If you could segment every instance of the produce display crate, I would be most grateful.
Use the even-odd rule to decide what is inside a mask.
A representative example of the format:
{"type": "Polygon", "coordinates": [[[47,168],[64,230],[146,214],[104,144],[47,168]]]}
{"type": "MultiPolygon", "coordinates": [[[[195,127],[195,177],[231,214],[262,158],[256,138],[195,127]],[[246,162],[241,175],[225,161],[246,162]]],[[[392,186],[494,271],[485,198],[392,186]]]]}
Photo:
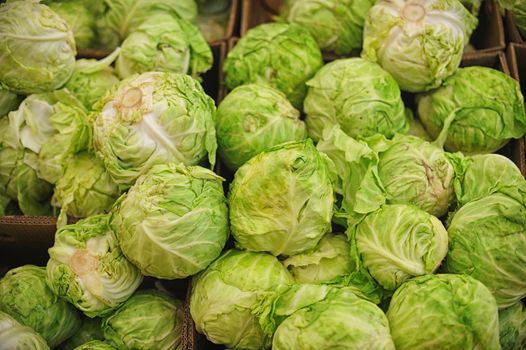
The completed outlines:
{"type": "MultiPolygon", "coordinates": [[[[511,43],[508,48],[506,53],[511,74],[520,83],[523,96],[526,96],[526,43],[519,44],[517,43],[511,43]]],[[[523,155],[521,161],[520,159],[521,164],[520,168],[524,176],[526,177],[526,157],[524,149],[526,142],[526,135],[522,140],[523,155]]]]}
{"type": "Polygon", "coordinates": [[[507,38],[508,42],[513,43],[525,43],[525,38],[523,38],[517,26],[513,15],[510,11],[506,11],[505,18],[505,26],[507,38]]]}
{"type": "MultiPolygon", "coordinates": [[[[472,35],[470,43],[474,50],[470,48],[465,51],[464,57],[468,58],[481,53],[495,52],[504,50],[506,46],[504,26],[499,6],[493,1],[486,0],[481,7],[479,15],[479,23],[477,28],[472,35]]],[[[284,0],[243,0],[241,19],[241,36],[245,35],[248,30],[260,24],[273,21],[273,16],[276,16],[284,0]]],[[[325,58],[331,60],[338,57],[333,54],[327,53],[325,58]]],[[[359,51],[351,53],[351,56],[359,56],[359,51]]]]}

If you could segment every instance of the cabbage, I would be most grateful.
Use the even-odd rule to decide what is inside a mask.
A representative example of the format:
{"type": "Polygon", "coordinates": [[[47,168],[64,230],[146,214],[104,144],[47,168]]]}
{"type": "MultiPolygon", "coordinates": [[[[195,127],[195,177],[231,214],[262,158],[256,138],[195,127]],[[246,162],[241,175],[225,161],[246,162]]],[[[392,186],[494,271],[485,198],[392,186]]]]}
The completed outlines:
{"type": "Polygon", "coordinates": [[[295,23],[308,29],[317,42],[321,49],[327,51],[332,51],[339,55],[343,55],[350,54],[352,50],[361,48],[362,44],[363,29],[366,13],[374,3],[375,0],[286,0],[281,10],[281,17],[285,20],[291,23],[295,23]]]}
{"type": "Polygon", "coordinates": [[[464,47],[468,42],[471,33],[477,24],[477,19],[466,10],[458,0],[415,0],[411,1],[399,0],[379,0],[369,11],[365,21],[362,57],[378,63],[387,71],[392,74],[402,90],[413,92],[427,91],[439,87],[445,79],[456,71],[461,61],[464,47]]]}
{"type": "Polygon", "coordinates": [[[83,344],[75,348],[74,350],[116,350],[116,348],[102,341],[96,340],[95,340],[83,344]]]}
{"type": "Polygon", "coordinates": [[[20,104],[22,100],[21,96],[19,96],[7,90],[0,89],[0,119],[5,116],[11,111],[16,110],[20,104]]]}
{"type": "Polygon", "coordinates": [[[183,329],[183,303],[162,292],[152,290],[138,291],[120,307],[115,313],[104,319],[102,326],[105,341],[118,349],[157,350],[182,349],[181,341],[183,329]]]}
{"type": "Polygon", "coordinates": [[[50,347],[55,347],[74,334],[80,326],[81,321],[74,307],[54,294],[46,284],[46,275],[45,268],[31,265],[26,265],[10,270],[0,281],[0,310],[8,314],[24,325],[31,327],[45,339],[50,347]]]}
{"type": "Polygon", "coordinates": [[[48,250],[50,257],[46,267],[48,284],[55,294],[65,299],[90,317],[107,315],[117,308],[133,294],[142,281],[142,276],[137,268],[125,258],[109,225],[109,219],[107,215],[97,215],[79,221],[75,224],[64,226],[56,232],[54,245],[48,250]]]}
{"type": "Polygon", "coordinates": [[[496,350],[500,349],[499,340],[498,312],[495,300],[487,288],[479,282],[469,276],[442,274],[418,277],[403,284],[394,294],[391,300],[387,314],[392,337],[397,350],[412,349],[473,349],[496,350]]]}
{"type": "Polygon", "coordinates": [[[521,302],[519,302],[507,308],[499,311],[499,325],[500,343],[503,350],[523,350],[526,346],[526,310],[524,306],[521,302]]]}
{"type": "Polygon", "coordinates": [[[36,0],[12,0],[0,5],[0,31],[2,38],[2,46],[0,50],[0,86],[23,95],[47,92],[57,89],[64,85],[73,72],[76,52],[74,36],[67,23],[48,7],[41,4],[36,0]]]}
{"type": "Polygon", "coordinates": [[[230,222],[233,235],[239,247],[254,251],[267,251],[276,256],[298,254],[314,248],[319,241],[330,229],[334,198],[329,168],[328,159],[318,152],[310,139],[305,141],[282,144],[261,153],[244,164],[236,173],[229,192],[230,222]]]}
{"type": "Polygon", "coordinates": [[[107,49],[114,49],[129,35],[137,30],[137,29],[144,21],[166,13],[168,13],[190,21],[194,20],[197,14],[197,6],[194,0],[103,0],[99,15],[96,21],[96,28],[98,36],[99,45],[107,49]]]}
{"type": "Polygon", "coordinates": [[[446,149],[452,151],[460,151],[468,154],[493,152],[501,148],[512,138],[521,138],[526,132],[526,115],[523,98],[518,82],[500,71],[491,68],[474,66],[460,69],[453,75],[446,80],[441,88],[417,97],[419,117],[427,131],[441,145],[445,144],[446,149]]]}
{"type": "Polygon", "coordinates": [[[228,94],[218,107],[216,118],[216,123],[219,155],[230,169],[236,170],[251,158],[269,148],[288,141],[300,141],[307,137],[305,124],[300,119],[300,114],[290,103],[281,91],[259,84],[247,84],[238,87],[228,94]]]}
{"type": "Polygon", "coordinates": [[[126,78],[134,74],[150,71],[166,71],[185,74],[190,74],[195,77],[207,71],[212,67],[213,61],[212,52],[205,39],[194,24],[169,14],[158,14],[146,20],[122,42],[122,50],[116,62],[116,71],[121,78],[126,78]]]}
{"type": "Polygon", "coordinates": [[[31,328],[21,324],[15,319],[3,312],[0,312],[0,349],[5,350],[21,350],[25,349],[40,350],[49,350],[49,347],[43,338],[31,328]]]}
{"type": "Polygon", "coordinates": [[[74,335],[61,344],[60,350],[73,350],[79,346],[92,341],[97,340],[103,340],[104,338],[101,327],[102,319],[98,318],[91,318],[84,316],[81,321],[82,322],[81,326],[74,335]]]}
{"type": "Polygon", "coordinates": [[[223,179],[207,169],[200,167],[188,167],[178,164],[155,165],[150,171],[140,178],[127,194],[121,197],[112,209],[111,225],[117,235],[121,247],[124,253],[145,275],[168,279],[184,278],[197,273],[205,268],[220,255],[228,236],[228,212],[222,185],[223,179]]]}
{"type": "Polygon", "coordinates": [[[257,318],[253,312],[264,299],[280,286],[290,284],[294,281],[287,271],[275,257],[265,253],[246,252],[235,250],[229,250],[209,266],[205,271],[193,278],[190,300],[190,312],[198,332],[206,335],[209,340],[217,344],[223,344],[230,349],[269,349],[271,342],[271,337],[263,332],[257,318]]]}
{"type": "Polygon", "coordinates": [[[508,307],[526,296],[526,207],[523,201],[518,201],[502,193],[496,193],[471,201],[460,208],[453,216],[448,227],[450,247],[445,265],[448,272],[455,273],[468,274],[485,284],[494,295],[500,308],[508,307]]]}
{"type": "Polygon", "coordinates": [[[308,92],[304,102],[304,107],[309,135],[317,142],[322,136],[324,128],[339,125],[344,132],[353,137],[365,137],[380,133],[390,138],[397,132],[406,132],[408,127],[399,88],[393,77],[378,65],[360,58],[352,58],[333,61],[320,69],[312,79],[307,82],[308,92]]]}
{"type": "Polygon", "coordinates": [[[295,108],[301,109],[304,97],[307,91],[306,81],[310,79],[323,64],[321,52],[314,39],[307,30],[297,24],[271,23],[266,23],[253,28],[246,33],[229,53],[224,63],[225,81],[228,88],[233,89],[238,86],[249,83],[264,83],[283,92],[295,108]]]}
{"type": "Polygon", "coordinates": [[[49,2],[48,6],[67,22],[73,33],[77,48],[92,48],[95,36],[95,30],[94,26],[95,22],[95,14],[89,10],[84,4],[84,1],[74,0],[68,0],[66,1],[47,1],[49,2]]]}

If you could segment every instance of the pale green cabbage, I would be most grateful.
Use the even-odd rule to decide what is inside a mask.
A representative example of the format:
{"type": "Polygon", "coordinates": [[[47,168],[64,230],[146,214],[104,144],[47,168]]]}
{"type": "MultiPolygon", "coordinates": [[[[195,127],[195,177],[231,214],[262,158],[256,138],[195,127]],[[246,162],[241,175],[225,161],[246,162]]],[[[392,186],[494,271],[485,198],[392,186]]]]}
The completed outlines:
{"type": "Polygon", "coordinates": [[[105,342],[99,340],[95,340],[83,344],[75,348],[74,350],[116,350],[118,349],[114,347],[105,342]]]}
{"type": "Polygon", "coordinates": [[[0,349],[5,350],[25,350],[29,349],[34,350],[49,350],[49,347],[44,339],[30,327],[22,325],[15,319],[3,312],[0,312],[0,349]]]}
{"type": "Polygon", "coordinates": [[[50,3],[47,5],[64,20],[65,20],[73,33],[77,48],[90,48],[94,46],[95,32],[95,18],[96,14],[88,10],[88,9],[84,4],[84,0],[66,0],[64,1],[46,1],[50,3]]]}
{"type": "Polygon", "coordinates": [[[104,338],[101,327],[102,319],[96,317],[92,318],[85,316],[81,320],[82,324],[78,331],[63,343],[62,343],[59,350],[73,350],[79,346],[92,341],[97,340],[103,340],[104,338]]]}
{"type": "Polygon", "coordinates": [[[523,350],[526,346],[526,310],[522,302],[518,302],[507,308],[499,311],[499,325],[500,343],[503,350],[523,350]]]}
{"type": "Polygon", "coordinates": [[[399,87],[391,75],[376,64],[360,58],[352,58],[333,61],[320,69],[312,79],[307,82],[308,92],[304,102],[304,107],[309,135],[317,142],[322,136],[324,128],[339,125],[344,132],[353,137],[366,137],[380,133],[390,138],[397,132],[405,132],[409,129],[404,110],[404,106],[399,87]]]}
{"type": "Polygon", "coordinates": [[[105,319],[102,325],[105,341],[118,349],[157,350],[169,350],[173,349],[182,350],[181,341],[182,337],[184,316],[182,302],[164,293],[153,290],[138,291],[130,298],[114,313],[105,319]]]}
{"type": "Polygon", "coordinates": [[[18,109],[19,106],[22,101],[22,97],[17,95],[14,93],[7,90],[1,89],[0,90],[0,118],[4,117],[5,116],[11,111],[18,109]]]}
{"type": "Polygon", "coordinates": [[[275,255],[293,255],[313,249],[326,232],[330,232],[334,198],[331,177],[329,172],[330,160],[318,152],[310,139],[300,142],[292,142],[279,145],[257,155],[242,166],[236,173],[229,192],[230,222],[233,235],[239,247],[254,251],[267,251],[275,255]]]}
{"type": "Polygon", "coordinates": [[[137,30],[137,29],[144,21],[166,13],[168,13],[190,21],[194,20],[197,14],[197,6],[194,0],[103,0],[99,15],[96,21],[96,28],[98,37],[99,45],[107,49],[115,49],[129,35],[137,30]]]}
{"type": "Polygon", "coordinates": [[[169,14],[158,14],[146,20],[132,33],[123,41],[120,54],[116,63],[116,71],[121,78],[126,78],[134,74],[150,71],[165,71],[186,74],[196,77],[212,68],[213,60],[212,51],[197,27],[192,23],[169,14]]]}
{"type": "Polygon", "coordinates": [[[211,171],[201,167],[188,167],[174,163],[154,166],[148,173],[138,179],[136,183],[127,193],[118,200],[112,210],[111,225],[117,235],[121,247],[125,255],[146,275],[166,279],[184,278],[195,274],[204,269],[220,255],[228,236],[228,211],[222,185],[223,179],[211,171]]]}
{"type": "Polygon", "coordinates": [[[494,152],[502,147],[511,139],[521,138],[526,132],[526,115],[523,96],[517,81],[504,73],[494,69],[486,67],[474,66],[460,69],[445,81],[443,86],[435,90],[417,97],[419,117],[429,134],[449,151],[460,151],[467,154],[486,153],[494,152]]]}
{"type": "Polygon", "coordinates": [[[467,349],[496,350],[500,349],[497,305],[494,298],[486,287],[476,280],[468,276],[462,275],[441,274],[418,277],[403,284],[394,294],[391,300],[387,314],[392,337],[397,350],[414,349],[455,349],[462,350],[467,349]]]}
{"type": "Polygon", "coordinates": [[[374,3],[374,0],[286,0],[282,6],[280,14],[283,19],[291,23],[295,23],[307,28],[316,40],[320,48],[325,51],[330,51],[340,55],[350,54],[352,50],[361,48],[362,44],[363,28],[366,14],[370,8],[374,3]]]}
{"type": "Polygon", "coordinates": [[[246,84],[238,87],[228,94],[218,107],[216,118],[216,128],[218,143],[218,151],[221,158],[231,170],[236,170],[250,159],[265,150],[282,143],[290,141],[299,141],[307,138],[306,126],[300,118],[300,113],[290,103],[282,92],[267,86],[259,84],[246,84]]]}
{"type": "Polygon", "coordinates": [[[322,55],[317,43],[307,30],[297,24],[273,23],[266,23],[253,28],[246,33],[229,53],[223,67],[225,74],[225,81],[228,88],[233,89],[238,86],[249,83],[262,83],[267,84],[283,92],[295,108],[301,109],[305,95],[307,91],[306,81],[310,79],[323,64],[322,55]]]}
{"type": "Polygon", "coordinates": [[[74,334],[80,326],[81,322],[76,310],[73,306],[57,296],[52,291],[46,284],[46,268],[30,265],[26,265],[10,270],[0,281],[0,310],[8,314],[24,325],[31,327],[45,339],[50,347],[55,347],[74,334]]]}
{"type": "Polygon", "coordinates": [[[46,267],[48,284],[55,294],[65,299],[90,317],[107,315],[116,309],[134,293],[142,281],[142,276],[137,268],[128,261],[122,253],[114,233],[109,226],[109,217],[105,215],[96,215],[63,227],[56,232],[54,245],[48,250],[50,257],[46,267]]]}
{"type": "Polygon", "coordinates": [[[64,85],[73,72],[76,52],[73,34],[66,22],[45,5],[39,4],[39,0],[11,0],[0,5],[0,35],[2,39],[2,46],[0,50],[0,86],[17,93],[25,95],[52,91],[64,85]]]}
{"type": "Polygon", "coordinates": [[[390,1],[386,0],[379,0],[368,12],[365,23],[362,57],[378,63],[393,76],[403,90],[413,92],[427,91],[439,87],[445,79],[456,71],[461,61],[464,47],[468,43],[471,33],[477,25],[477,18],[470,14],[458,0],[415,0],[411,1],[399,0],[390,1]]]}
{"type": "Polygon", "coordinates": [[[171,162],[179,162],[189,165],[196,165],[203,161],[208,153],[208,160],[212,167],[215,163],[216,141],[214,123],[215,105],[213,100],[205,94],[200,84],[190,76],[165,72],[148,72],[122,81],[113,93],[107,95],[95,107],[96,118],[94,126],[94,146],[108,171],[118,185],[123,188],[129,188],[138,177],[148,171],[155,164],[171,162]]]}
{"type": "Polygon", "coordinates": [[[265,253],[246,252],[235,250],[229,250],[209,266],[205,271],[193,278],[190,300],[190,311],[197,331],[205,335],[211,341],[217,344],[223,344],[230,349],[269,349],[271,344],[271,336],[264,333],[254,312],[261,302],[274,291],[281,286],[293,283],[293,279],[287,271],[275,257],[265,253]]]}

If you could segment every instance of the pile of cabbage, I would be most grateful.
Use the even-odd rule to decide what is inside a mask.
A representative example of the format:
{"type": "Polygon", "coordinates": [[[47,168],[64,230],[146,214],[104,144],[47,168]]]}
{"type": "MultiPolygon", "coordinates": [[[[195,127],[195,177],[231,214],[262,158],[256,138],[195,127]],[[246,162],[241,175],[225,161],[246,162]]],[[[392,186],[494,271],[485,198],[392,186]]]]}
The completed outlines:
{"type": "MultiPolygon", "coordinates": [[[[196,329],[212,342],[230,349],[521,349],[526,347],[526,312],[522,301],[526,296],[526,178],[512,161],[497,152],[526,134],[526,110],[518,82],[498,70],[478,66],[459,68],[462,53],[477,23],[478,1],[462,3],[457,0],[286,1],[278,21],[253,27],[229,53],[223,68],[229,93],[217,106],[199,83],[200,54],[180,60],[145,61],[144,69],[131,73],[135,66],[126,57],[126,41],[136,34],[140,42],[156,37],[157,30],[179,31],[189,27],[160,6],[153,8],[155,21],[125,22],[136,27],[131,34],[109,22],[130,12],[116,7],[115,16],[99,16],[114,35],[103,36],[123,45],[102,61],[78,61],[72,76],[62,77],[66,69],[47,68],[32,61],[42,56],[25,57],[48,79],[61,77],[62,82],[38,83],[32,71],[8,61],[8,69],[0,68],[1,101],[7,117],[0,119],[0,157],[0,193],[9,213],[14,202],[23,213],[48,214],[60,207],[59,225],[46,267],[27,265],[10,270],[0,281],[0,339],[41,348],[171,349],[181,347],[183,303],[167,293],[142,288],[144,277],[166,280],[191,280],[188,308],[196,329]],[[362,48],[361,56],[324,61],[327,54],[348,55],[362,48]],[[22,91],[26,83],[36,91],[22,91]]],[[[25,5],[48,11],[42,4],[19,0],[0,6],[0,30],[14,19],[2,22],[1,9],[25,5]]],[[[49,56],[61,54],[50,45],[42,48],[49,56]]],[[[200,40],[190,36],[191,47],[201,47],[200,40]]],[[[69,34],[53,36],[74,43],[69,34]]],[[[152,3],[137,0],[136,7],[152,3]]]]}

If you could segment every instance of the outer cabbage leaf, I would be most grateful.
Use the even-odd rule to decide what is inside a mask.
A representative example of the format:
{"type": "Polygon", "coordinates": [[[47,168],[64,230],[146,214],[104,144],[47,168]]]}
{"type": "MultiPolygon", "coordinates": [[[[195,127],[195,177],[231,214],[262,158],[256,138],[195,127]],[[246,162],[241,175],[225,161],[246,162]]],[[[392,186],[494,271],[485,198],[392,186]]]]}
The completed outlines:
{"type": "Polygon", "coordinates": [[[108,171],[116,183],[124,189],[130,187],[138,177],[148,171],[155,164],[171,162],[179,162],[189,165],[197,165],[207,156],[212,167],[215,163],[216,141],[214,123],[215,106],[213,100],[205,94],[200,84],[194,79],[186,75],[164,72],[148,72],[122,81],[113,93],[109,94],[96,105],[96,118],[94,126],[94,146],[108,171]]]}
{"type": "Polygon", "coordinates": [[[376,2],[367,15],[364,28],[364,39],[362,57],[378,63],[393,76],[403,90],[413,92],[427,91],[439,87],[445,79],[456,71],[461,61],[464,47],[468,42],[471,34],[477,24],[477,18],[472,15],[456,0],[416,0],[412,1],[398,0],[382,0],[376,2]]]}
{"type": "Polygon", "coordinates": [[[22,350],[26,349],[39,350],[49,350],[49,347],[44,339],[30,327],[22,325],[15,319],[3,312],[0,312],[0,349],[5,350],[22,350]]]}
{"type": "Polygon", "coordinates": [[[283,92],[295,108],[301,109],[305,95],[307,91],[306,81],[310,79],[323,64],[322,55],[317,43],[307,30],[297,24],[273,23],[266,23],[253,28],[246,33],[229,53],[223,67],[225,74],[225,81],[228,88],[233,89],[238,86],[249,83],[260,83],[267,84],[283,92]]]}
{"type": "Polygon", "coordinates": [[[95,36],[95,13],[91,12],[84,4],[85,1],[73,0],[69,0],[67,1],[47,1],[49,2],[48,6],[63,19],[65,20],[73,33],[77,48],[90,48],[94,46],[93,44],[95,36]]]}
{"type": "Polygon", "coordinates": [[[104,338],[101,326],[102,322],[102,319],[95,317],[96,318],[91,318],[84,316],[82,318],[82,322],[81,326],[76,333],[60,345],[60,350],[73,350],[79,346],[92,341],[97,340],[103,340],[104,338]]]}
{"type": "Polygon", "coordinates": [[[0,118],[4,117],[5,116],[11,111],[18,109],[18,107],[22,101],[22,97],[17,95],[14,93],[7,90],[0,89],[0,118]]]}
{"type": "Polygon", "coordinates": [[[526,348],[526,310],[521,301],[507,308],[499,311],[499,323],[500,343],[503,350],[521,350],[526,348]]]}
{"type": "Polygon", "coordinates": [[[7,313],[21,323],[32,328],[42,336],[52,348],[58,345],[66,339],[73,335],[80,326],[81,321],[74,307],[54,294],[46,284],[46,277],[45,268],[31,265],[26,265],[10,270],[0,281],[0,310],[7,313]]]}
{"type": "Polygon", "coordinates": [[[236,170],[251,158],[269,148],[288,141],[301,141],[307,137],[306,126],[300,118],[300,113],[292,106],[283,93],[278,90],[259,84],[247,84],[238,87],[228,94],[218,107],[216,118],[216,129],[218,141],[218,149],[220,157],[230,169],[236,170]]]}
{"type": "Polygon", "coordinates": [[[184,317],[182,302],[164,293],[153,290],[138,291],[129,299],[113,314],[104,320],[102,325],[105,341],[119,349],[156,350],[182,349],[181,341],[182,337],[184,317]]]}
{"type": "Polygon", "coordinates": [[[420,277],[415,278],[403,284],[393,295],[387,313],[392,337],[397,350],[412,349],[443,349],[460,350],[467,349],[496,350],[500,349],[497,305],[489,290],[481,283],[471,277],[463,275],[440,274],[420,277]]]}
{"type": "Polygon", "coordinates": [[[245,252],[236,250],[229,250],[210,265],[207,269],[192,280],[192,290],[190,298],[190,312],[196,326],[197,331],[206,335],[209,340],[217,344],[223,344],[231,349],[269,349],[271,344],[271,336],[264,333],[254,312],[263,300],[281,286],[294,283],[292,277],[276,258],[266,253],[245,252]]]}
{"type": "Polygon", "coordinates": [[[0,6],[0,31],[2,38],[2,45],[0,49],[0,85],[14,92],[25,95],[52,91],[64,85],[71,75],[73,71],[76,53],[74,36],[67,23],[47,6],[41,4],[36,0],[28,0],[24,1],[10,1],[0,6]]]}
{"type": "Polygon", "coordinates": [[[500,308],[508,307],[526,296],[526,207],[523,202],[519,202],[501,193],[495,193],[470,202],[462,207],[453,215],[448,228],[450,247],[445,265],[448,272],[468,274],[485,284],[494,295],[500,308]]]}
{"type": "Polygon", "coordinates": [[[380,133],[390,138],[397,132],[406,132],[409,127],[406,118],[399,88],[393,77],[378,65],[360,58],[350,58],[333,61],[321,68],[312,79],[307,82],[308,92],[304,102],[304,107],[309,135],[317,142],[322,136],[324,128],[334,125],[339,125],[344,132],[353,137],[365,137],[380,133]]]}
{"type": "Polygon", "coordinates": [[[99,340],[95,340],[80,345],[73,350],[116,350],[118,349],[114,347],[105,342],[99,340]]]}
{"type": "Polygon", "coordinates": [[[54,245],[48,250],[50,257],[46,267],[48,284],[55,294],[65,299],[90,317],[107,315],[116,309],[134,293],[142,281],[142,276],[137,268],[128,261],[122,253],[115,236],[109,225],[109,217],[105,215],[97,215],[79,221],[75,224],[64,226],[56,232],[54,245]]]}
{"type": "Polygon", "coordinates": [[[474,66],[460,69],[445,81],[443,86],[431,92],[417,97],[419,117],[426,129],[433,138],[437,138],[437,143],[450,151],[460,151],[467,154],[484,153],[491,153],[503,147],[510,139],[522,137],[526,132],[526,115],[523,97],[518,82],[502,72],[491,68],[474,66]]]}
{"type": "Polygon", "coordinates": [[[332,215],[334,198],[328,159],[318,152],[309,138],[307,141],[282,144],[259,154],[243,165],[236,173],[229,192],[230,222],[233,235],[239,246],[252,251],[267,251],[275,255],[294,255],[314,248],[325,233],[329,232],[332,215]]]}
{"type": "Polygon", "coordinates": [[[155,165],[148,173],[138,179],[128,193],[120,198],[112,209],[111,225],[116,233],[123,252],[145,275],[168,279],[184,278],[195,274],[204,269],[220,255],[228,237],[228,211],[222,185],[223,179],[207,169],[200,167],[186,167],[179,164],[155,165]]]}

